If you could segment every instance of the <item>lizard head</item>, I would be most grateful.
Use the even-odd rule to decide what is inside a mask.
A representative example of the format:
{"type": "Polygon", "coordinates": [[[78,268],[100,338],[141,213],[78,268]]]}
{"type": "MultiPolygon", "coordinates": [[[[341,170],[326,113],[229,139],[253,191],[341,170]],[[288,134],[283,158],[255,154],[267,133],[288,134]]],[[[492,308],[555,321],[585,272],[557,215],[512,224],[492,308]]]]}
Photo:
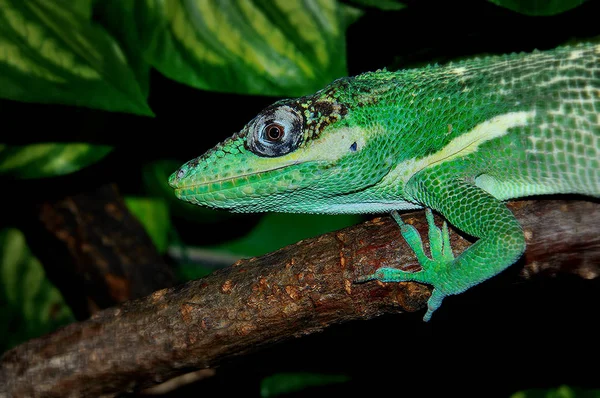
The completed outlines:
{"type": "Polygon", "coordinates": [[[239,132],[213,148],[201,156],[184,164],[170,176],[169,182],[178,198],[192,203],[239,212],[281,211],[288,212],[334,212],[326,206],[332,197],[358,191],[379,181],[387,171],[376,161],[384,157],[374,158],[373,142],[369,142],[366,130],[353,122],[352,108],[344,95],[348,80],[343,78],[311,96],[279,101],[264,109],[239,132]]]}

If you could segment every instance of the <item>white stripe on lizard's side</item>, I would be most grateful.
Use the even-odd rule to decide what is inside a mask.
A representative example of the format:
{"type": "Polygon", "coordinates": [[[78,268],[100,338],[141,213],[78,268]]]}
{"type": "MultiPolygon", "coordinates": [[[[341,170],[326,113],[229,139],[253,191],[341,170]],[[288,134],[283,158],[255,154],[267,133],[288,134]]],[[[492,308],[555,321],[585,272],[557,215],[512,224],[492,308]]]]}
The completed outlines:
{"type": "Polygon", "coordinates": [[[506,135],[511,128],[526,125],[535,115],[535,111],[519,111],[498,115],[477,125],[471,130],[455,138],[441,150],[435,153],[419,159],[410,159],[400,163],[384,178],[383,184],[392,184],[394,180],[400,179],[405,182],[409,180],[414,174],[427,167],[468,155],[477,151],[480,145],[493,139],[506,135]]]}

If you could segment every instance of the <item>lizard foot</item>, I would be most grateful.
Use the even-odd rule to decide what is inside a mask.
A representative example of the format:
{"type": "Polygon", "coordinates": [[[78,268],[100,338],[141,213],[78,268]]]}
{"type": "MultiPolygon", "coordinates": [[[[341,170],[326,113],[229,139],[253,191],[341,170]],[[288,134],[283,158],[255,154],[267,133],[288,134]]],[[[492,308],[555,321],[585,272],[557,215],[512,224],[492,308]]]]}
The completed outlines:
{"type": "Polygon", "coordinates": [[[392,216],[399,225],[401,230],[401,234],[415,254],[422,268],[419,272],[409,272],[394,268],[380,268],[372,274],[357,278],[355,282],[364,282],[374,280],[385,282],[396,282],[413,281],[433,285],[434,289],[428,301],[428,309],[423,319],[428,322],[432,314],[440,306],[444,297],[451,293],[443,290],[450,265],[455,260],[451,248],[447,224],[444,222],[441,230],[435,225],[433,215],[430,209],[426,209],[426,217],[429,229],[428,234],[430,245],[431,259],[425,254],[421,238],[416,228],[403,222],[396,211],[391,212],[392,216]]]}

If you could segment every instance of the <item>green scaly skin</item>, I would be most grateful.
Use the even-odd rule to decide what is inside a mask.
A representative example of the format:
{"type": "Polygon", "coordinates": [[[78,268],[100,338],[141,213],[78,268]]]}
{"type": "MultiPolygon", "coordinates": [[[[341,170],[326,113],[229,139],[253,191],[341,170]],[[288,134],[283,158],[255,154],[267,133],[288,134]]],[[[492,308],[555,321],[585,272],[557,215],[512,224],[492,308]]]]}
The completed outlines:
{"type": "Polygon", "coordinates": [[[370,213],[391,212],[422,266],[421,272],[406,272],[392,268],[383,268],[357,281],[378,280],[385,282],[414,281],[434,285],[424,320],[428,320],[446,296],[459,293],[497,274],[515,262],[525,250],[524,234],[516,219],[502,202],[508,199],[542,194],[573,193],[600,197],[600,44],[588,43],[550,51],[489,57],[447,65],[394,72],[380,71],[339,79],[313,95],[280,101],[265,109],[239,132],[203,155],[185,164],[168,180],[179,198],[196,204],[240,212],[370,213]],[[436,227],[429,211],[431,258],[425,255],[420,237],[414,228],[403,223],[395,210],[423,208],[436,210],[457,228],[477,238],[477,242],[455,258],[451,252],[446,225],[441,231],[436,227]]]}

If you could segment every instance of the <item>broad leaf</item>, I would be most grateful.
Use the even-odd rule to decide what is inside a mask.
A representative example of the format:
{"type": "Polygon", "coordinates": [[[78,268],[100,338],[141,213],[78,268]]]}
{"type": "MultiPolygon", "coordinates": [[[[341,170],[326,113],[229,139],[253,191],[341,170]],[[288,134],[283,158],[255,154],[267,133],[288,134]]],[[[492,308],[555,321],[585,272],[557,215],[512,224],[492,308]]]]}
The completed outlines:
{"type": "Polygon", "coordinates": [[[397,0],[349,0],[350,2],[355,4],[359,6],[371,7],[376,8],[383,10],[390,11],[396,11],[402,9],[406,7],[406,5],[397,0]]]}
{"type": "Polygon", "coordinates": [[[164,28],[155,38],[155,45],[147,55],[147,60],[162,73],[170,78],[201,89],[250,94],[293,96],[306,94],[316,91],[336,78],[346,74],[345,31],[348,24],[357,17],[359,12],[334,0],[276,0],[267,2],[260,0],[235,0],[213,1],[189,0],[145,0],[146,6],[160,11],[166,21],[164,28]]]}
{"type": "Polygon", "coordinates": [[[144,227],[146,231],[151,238],[159,253],[162,254],[166,253],[168,242],[168,236],[171,225],[170,223],[169,210],[166,203],[162,198],[144,197],[137,197],[129,196],[125,198],[125,202],[128,208],[136,217],[144,227]]]}
{"type": "Polygon", "coordinates": [[[124,52],[135,75],[143,93],[147,96],[149,89],[149,75],[151,66],[146,60],[144,55],[151,47],[155,35],[166,22],[163,15],[158,14],[156,8],[146,6],[145,1],[101,0],[94,3],[94,20],[98,21],[119,43],[124,52]]]}
{"type": "Polygon", "coordinates": [[[86,19],[90,19],[92,14],[92,0],[67,0],[68,6],[71,10],[78,13],[86,19]]]}
{"type": "Polygon", "coordinates": [[[562,13],[583,4],[586,0],[487,0],[498,5],[526,15],[535,16],[548,16],[562,13]]]}
{"type": "Polygon", "coordinates": [[[300,391],[306,388],[343,383],[351,379],[347,376],[342,374],[338,375],[334,374],[327,374],[303,372],[298,372],[294,373],[288,372],[286,373],[278,373],[264,378],[261,382],[261,397],[266,398],[274,397],[300,391]]]}
{"type": "MultiPolygon", "coordinates": [[[[177,264],[175,270],[178,280],[182,282],[198,279],[208,275],[213,272],[216,268],[206,266],[202,264],[182,262],[177,264]]],[[[228,266],[234,263],[232,262],[226,265],[228,266]]]]}
{"type": "Polygon", "coordinates": [[[93,145],[82,143],[43,143],[20,146],[0,144],[0,175],[7,175],[18,178],[38,178],[62,175],[76,171],[101,159],[111,151],[113,147],[101,145],[93,145]]]}
{"type": "Polygon", "coordinates": [[[85,14],[87,1],[73,9],[74,0],[0,0],[0,98],[29,102],[56,103],[147,115],[152,115],[133,72],[117,42],[102,28],[88,19],[85,14]]]}
{"type": "Polygon", "coordinates": [[[24,236],[18,229],[5,229],[0,231],[0,308],[0,352],[27,340],[49,332],[74,320],[72,313],[65,303],[60,293],[45,277],[45,273],[40,263],[30,252],[26,244],[24,236]]]}

